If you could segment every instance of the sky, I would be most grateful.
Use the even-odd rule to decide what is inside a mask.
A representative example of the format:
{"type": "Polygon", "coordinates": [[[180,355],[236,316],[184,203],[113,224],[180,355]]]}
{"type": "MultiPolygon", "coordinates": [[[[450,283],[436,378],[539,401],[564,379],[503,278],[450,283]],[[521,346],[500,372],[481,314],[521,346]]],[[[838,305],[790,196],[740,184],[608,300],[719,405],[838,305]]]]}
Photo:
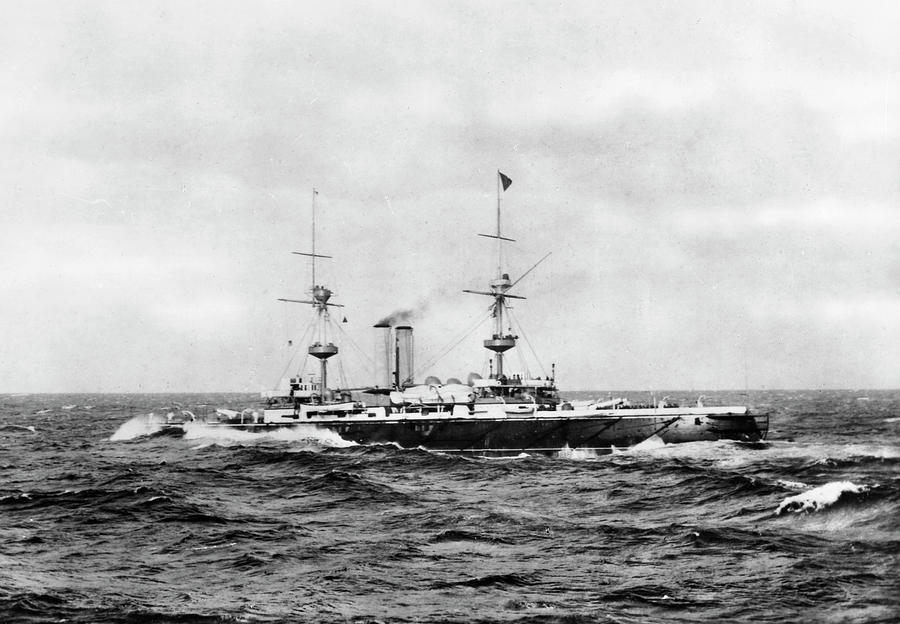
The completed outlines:
{"type": "Polygon", "coordinates": [[[900,388],[900,45],[900,8],[895,2],[798,2],[128,2],[6,3],[0,33],[0,392],[254,392],[275,386],[293,367],[313,310],[277,299],[307,297],[311,263],[291,251],[311,251],[312,188],[318,189],[316,251],[333,257],[317,264],[317,280],[333,290],[342,352],[332,366],[350,386],[372,383],[376,320],[400,310],[415,329],[416,369],[449,352],[419,373],[444,378],[485,372],[489,322],[468,333],[485,314],[489,300],[461,290],[484,290],[497,269],[494,242],[475,235],[495,231],[498,169],[514,181],[501,197],[505,270],[515,280],[548,253],[552,254],[514,288],[519,347],[507,357],[507,370],[556,375],[562,389],[900,388]]]}

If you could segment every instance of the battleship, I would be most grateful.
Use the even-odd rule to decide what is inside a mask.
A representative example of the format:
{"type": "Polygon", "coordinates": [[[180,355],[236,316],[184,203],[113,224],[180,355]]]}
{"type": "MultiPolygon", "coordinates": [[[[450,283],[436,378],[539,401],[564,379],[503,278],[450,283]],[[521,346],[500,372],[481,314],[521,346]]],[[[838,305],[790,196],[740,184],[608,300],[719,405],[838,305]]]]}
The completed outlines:
{"type": "Polygon", "coordinates": [[[535,454],[564,456],[569,453],[603,454],[651,441],[664,444],[724,440],[759,444],[768,432],[768,414],[755,414],[746,406],[706,406],[701,398],[691,405],[677,405],[667,399],[637,404],[623,398],[581,401],[566,400],[558,389],[555,370],[544,376],[508,370],[507,355],[517,347],[519,338],[505,322],[510,314],[510,300],[526,299],[512,291],[545,257],[513,281],[503,268],[502,245],[515,241],[501,233],[501,197],[511,184],[510,178],[498,171],[495,233],[478,235],[497,241],[497,267],[485,290],[462,290],[467,294],[490,298],[489,315],[492,327],[482,346],[489,351],[489,369],[482,374],[470,373],[466,380],[429,377],[416,384],[413,366],[413,327],[385,321],[376,324],[376,377],[372,385],[360,388],[341,388],[329,383],[329,360],[341,351],[335,341],[340,329],[333,318],[332,290],[316,281],[316,261],[330,256],[315,253],[316,190],[312,196],[311,251],[292,253],[311,258],[312,276],[309,298],[279,300],[313,307],[314,313],[307,333],[312,336],[301,367],[281,389],[262,393],[260,404],[240,411],[221,409],[201,418],[188,411],[170,413],[162,427],[170,433],[197,425],[262,432],[283,428],[311,427],[336,434],[348,443],[360,445],[393,444],[405,448],[483,456],[535,454]]]}

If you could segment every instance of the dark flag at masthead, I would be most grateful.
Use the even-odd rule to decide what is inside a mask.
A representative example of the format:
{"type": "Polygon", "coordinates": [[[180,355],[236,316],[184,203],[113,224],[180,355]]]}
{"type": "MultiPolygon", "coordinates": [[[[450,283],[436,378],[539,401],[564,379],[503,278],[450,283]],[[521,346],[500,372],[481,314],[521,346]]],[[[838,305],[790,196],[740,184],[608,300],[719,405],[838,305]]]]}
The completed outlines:
{"type": "Polygon", "coordinates": [[[498,171],[503,190],[507,190],[510,185],[512,184],[512,180],[503,173],[498,171]]]}

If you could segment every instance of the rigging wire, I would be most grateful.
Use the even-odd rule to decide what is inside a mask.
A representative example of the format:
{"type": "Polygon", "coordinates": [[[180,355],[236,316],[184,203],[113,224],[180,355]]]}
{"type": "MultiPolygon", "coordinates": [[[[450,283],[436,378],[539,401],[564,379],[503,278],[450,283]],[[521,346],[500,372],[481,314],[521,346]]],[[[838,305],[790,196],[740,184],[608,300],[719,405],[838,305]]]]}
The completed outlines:
{"type": "Polygon", "coordinates": [[[452,340],[450,344],[444,348],[435,356],[414,371],[413,378],[417,377],[447,355],[478,328],[488,319],[493,308],[493,303],[482,316],[478,318],[474,324],[468,328],[460,335],[452,340]]]}
{"type": "MultiPolygon", "coordinates": [[[[507,313],[508,323],[509,321],[508,332],[511,333],[524,334],[520,325],[514,317],[512,313],[512,307],[510,306],[504,301],[503,306],[507,313]],[[515,331],[513,327],[514,323],[516,326],[515,331]]],[[[514,349],[519,363],[520,371],[526,379],[531,377],[527,360],[522,349],[514,349]]]]}
{"type": "Polygon", "coordinates": [[[456,337],[444,348],[435,356],[417,369],[414,376],[417,376],[432,366],[447,355],[484,323],[490,317],[493,306],[490,306],[482,317],[476,319],[476,322],[456,337]]]}
{"type": "MultiPolygon", "coordinates": [[[[334,320],[329,316],[327,320],[333,335],[340,334],[344,340],[357,350],[361,354],[366,358],[370,364],[374,367],[374,362],[352,339],[343,329],[338,321],[334,320]]],[[[343,359],[338,359],[337,363],[339,376],[342,384],[346,389],[350,387],[344,367],[343,359]]]]}
{"type": "Polygon", "coordinates": [[[338,375],[341,385],[341,387],[346,388],[350,387],[347,381],[343,364],[343,360],[339,357],[337,360],[338,375]]]}
{"type": "MultiPolygon", "coordinates": [[[[276,382],[276,388],[272,388],[277,390],[277,386],[285,376],[287,372],[291,367],[295,360],[301,348],[304,348],[308,335],[314,332],[316,319],[315,316],[308,324],[294,352],[289,359],[276,382]]],[[[304,369],[308,352],[303,359],[299,371],[304,369]]]]}
{"type": "Polygon", "coordinates": [[[516,349],[516,353],[520,368],[523,378],[528,379],[532,378],[527,361],[525,355],[521,349],[516,349]]]}
{"type": "Polygon", "coordinates": [[[372,357],[359,347],[350,337],[336,321],[333,321],[333,325],[348,343],[356,349],[358,353],[359,353],[374,367],[375,363],[372,357]]]}
{"type": "MultiPolygon", "coordinates": [[[[507,307],[510,319],[515,323],[518,332],[528,346],[535,359],[535,361],[543,376],[548,376],[535,350],[517,317],[512,313],[511,308],[507,307]]],[[[527,372],[527,365],[524,366],[527,372]]]]}

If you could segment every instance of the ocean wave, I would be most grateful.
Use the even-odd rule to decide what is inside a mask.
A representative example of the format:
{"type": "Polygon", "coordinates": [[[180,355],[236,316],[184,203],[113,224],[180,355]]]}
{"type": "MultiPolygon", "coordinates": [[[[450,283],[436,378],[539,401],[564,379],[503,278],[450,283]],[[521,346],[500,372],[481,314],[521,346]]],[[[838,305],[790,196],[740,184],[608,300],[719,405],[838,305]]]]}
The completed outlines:
{"type": "Polygon", "coordinates": [[[810,513],[820,511],[834,506],[840,501],[845,501],[851,498],[857,498],[871,490],[866,486],[861,486],[848,481],[836,481],[827,483],[796,495],[784,499],[775,511],[776,516],[785,513],[810,513]]]}
{"type": "Polygon", "coordinates": [[[430,541],[435,542],[446,542],[465,541],[494,543],[511,544],[511,542],[503,537],[477,532],[458,529],[449,529],[438,534],[430,541]]]}
{"type": "Polygon", "coordinates": [[[718,462],[724,465],[730,462],[736,465],[743,465],[756,460],[767,451],[760,448],[729,440],[686,442],[688,443],[667,444],[656,435],[634,446],[622,449],[613,448],[613,453],[604,457],[604,459],[629,458],[635,458],[640,461],[650,460],[655,461],[661,458],[677,460],[682,459],[697,460],[718,462]]]}
{"type": "Polygon", "coordinates": [[[566,446],[557,452],[556,456],[560,459],[579,461],[584,460],[596,459],[602,456],[597,451],[588,449],[573,449],[566,446]]]}
{"type": "Polygon", "coordinates": [[[83,521],[89,524],[95,523],[100,516],[124,518],[140,518],[155,522],[182,522],[212,524],[226,523],[228,519],[210,511],[200,504],[183,500],[179,495],[158,490],[152,487],[140,486],[132,488],[102,488],[68,489],[60,491],[43,491],[11,493],[0,497],[0,507],[14,511],[43,512],[49,514],[69,515],[68,521],[83,521]]]}
{"type": "Polygon", "coordinates": [[[780,493],[782,489],[777,484],[755,476],[729,472],[719,473],[706,471],[701,474],[692,476],[677,483],[673,491],[682,493],[695,504],[702,504],[711,503],[719,505],[725,500],[732,500],[740,497],[755,496],[780,493]]]}
{"type": "Polygon", "coordinates": [[[152,413],[150,414],[136,416],[121,424],[108,440],[113,441],[126,441],[156,434],[162,430],[163,421],[161,417],[157,417],[152,413]]]}
{"type": "Polygon", "coordinates": [[[148,488],[139,487],[132,489],[117,489],[89,488],[77,490],[73,489],[67,489],[60,491],[23,491],[0,496],[0,506],[16,509],[60,508],[65,510],[78,509],[91,506],[114,503],[120,504],[124,501],[147,497],[147,492],[154,492],[148,488]]]}
{"type": "Polygon", "coordinates": [[[230,563],[230,567],[234,570],[245,573],[251,572],[257,569],[264,568],[269,564],[269,560],[255,554],[249,553],[241,553],[230,563]]]}
{"type": "Polygon", "coordinates": [[[713,525],[686,527],[686,532],[676,533],[671,541],[676,546],[687,547],[712,554],[717,552],[721,553],[752,552],[757,554],[763,552],[773,553],[813,551],[821,546],[824,540],[820,536],[803,534],[795,535],[761,530],[756,522],[752,525],[741,527],[737,526],[713,525]]]}
{"type": "Polygon", "coordinates": [[[620,588],[607,592],[604,596],[604,600],[644,603],[671,608],[680,608],[693,605],[696,601],[679,597],[678,593],[675,589],[659,585],[638,585],[620,588]]]}
{"type": "Polygon", "coordinates": [[[0,425],[0,430],[8,431],[16,433],[23,432],[27,431],[31,433],[36,433],[36,430],[34,426],[29,426],[10,424],[6,424],[4,425],[0,425]]]}
{"type": "Polygon", "coordinates": [[[185,440],[202,440],[221,445],[259,444],[268,442],[297,443],[307,446],[318,446],[326,448],[342,448],[355,446],[355,444],[342,438],[335,432],[310,425],[303,424],[257,432],[213,425],[201,422],[189,422],[184,424],[185,440]]]}
{"type": "Polygon", "coordinates": [[[0,621],[9,622],[69,622],[73,624],[91,624],[95,622],[104,622],[108,624],[234,624],[247,619],[230,616],[210,615],[200,613],[151,611],[139,607],[123,597],[118,598],[122,604],[115,606],[94,606],[89,604],[85,595],[69,591],[59,593],[51,592],[36,592],[20,593],[0,598],[0,621]]]}
{"type": "Polygon", "coordinates": [[[242,528],[228,529],[216,538],[217,542],[232,543],[253,541],[266,542],[281,542],[288,536],[294,536],[300,534],[305,535],[310,533],[310,529],[302,526],[296,526],[284,523],[275,523],[264,528],[242,528]]]}
{"type": "Polygon", "coordinates": [[[471,577],[457,581],[441,582],[433,584],[433,588],[471,587],[474,588],[484,587],[507,586],[519,587],[531,585],[535,582],[530,576],[517,573],[507,573],[505,574],[493,574],[475,577],[471,577]]]}
{"type": "Polygon", "coordinates": [[[649,467],[658,468],[663,465],[660,461],[667,461],[666,468],[692,466],[705,470],[709,468],[738,471],[776,471],[798,477],[810,472],[818,474],[822,466],[841,467],[900,462],[900,446],[889,444],[844,444],[798,443],[782,441],[770,441],[763,447],[747,445],[739,442],[722,440],[718,441],[693,442],[617,451],[602,458],[602,462],[612,464],[621,470],[645,470],[649,467]]]}
{"type": "MultiPolygon", "coordinates": [[[[505,610],[516,611],[553,610],[559,608],[558,603],[542,600],[511,599],[503,605],[505,610]]],[[[566,618],[565,621],[577,622],[579,620],[572,618],[566,618]]]]}
{"type": "Polygon", "coordinates": [[[45,616],[50,613],[57,612],[67,604],[69,598],[53,593],[42,593],[31,592],[17,594],[0,599],[0,615],[10,618],[3,621],[14,621],[19,618],[30,618],[40,616],[45,616]]]}
{"type": "Polygon", "coordinates": [[[885,460],[900,459],[900,447],[889,444],[860,444],[856,443],[842,444],[796,443],[791,442],[779,444],[773,448],[773,456],[780,459],[800,458],[799,457],[811,459],[824,463],[830,461],[846,461],[855,463],[871,460],[885,460]]]}
{"type": "Polygon", "coordinates": [[[796,490],[803,491],[809,489],[809,486],[801,482],[794,481],[782,479],[778,479],[775,481],[775,485],[788,489],[792,490],[796,490]]]}
{"type": "MultiPolygon", "coordinates": [[[[489,455],[479,456],[475,456],[479,459],[485,461],[517,461],[529,459],[533,457],[531,454],[525,452],[521,452],[516,455],[503,455],[493,456],[489,455]]],[[[597,458],[596,452],[588,451],[569,451],[574,455],[564,458],[571,459],[597,458]],[[576,458],[574,454],[581,454],[576,458]]],[[[429,450],[424,447],[418,447],[422,450],[429,450]]],[[[562,457],[562,449],[560,452],[560,457],[562,457]]]]}
{"type": "Polygon", "coordinates": [[[386,484],[375,481],[354,472],[348,472],[340,470],[332,470],[327,473],[313,478],[305,483],[305,490],[310,493],[327,493],[338,495],[344,500],[361,498],[365,500],[399,502],[409,499],[408,495],[386,484]]]}
{"type": "Polygon", "coordinates": [[[667,446],[663,439],[654,434],[637,444],[629,448],[628,451],[633,452],[642,452],[653,451],[664,448],[667,446]]]}
{"type": "Polygon", "coordinates": [[[327,448],[341,448],[355,446],[353,442],[347,441],[331,430],[317,428],[311,425],[301,424],[258,431],[252,431],[208,423],[202,421],[186,420],[178,427],[164,429],[164,425],[168,422],[165,416],[151,412],[131,418],[119,426],[109,439],[111,441],[126,441],[155,436],[163,433],[181,436],[187,440],[204,442],[195,448],[203,448],[210,445],[227,446],[254,444],[264,444],[268,442],[299,443],[305,446],[327,448]]]}

